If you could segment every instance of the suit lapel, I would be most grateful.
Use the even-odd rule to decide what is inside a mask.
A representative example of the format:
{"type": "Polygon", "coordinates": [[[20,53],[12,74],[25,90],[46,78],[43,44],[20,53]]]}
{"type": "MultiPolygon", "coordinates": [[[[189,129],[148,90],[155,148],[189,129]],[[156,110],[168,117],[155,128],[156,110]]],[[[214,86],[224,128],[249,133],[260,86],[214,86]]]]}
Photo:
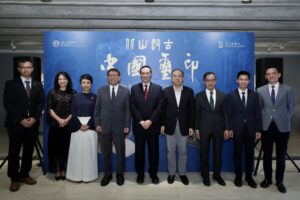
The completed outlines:
{"type": "Polygon", "coordinates": [[[170,95],[173,105],[174,103],[175,107],[178,107],[177,104],[175,92],[173,86],[171,86],[170,94],[171,96],[170,95]]]}
{"type": "Polygon", "coordinates": [[[269,85],[267,84],[264,89],[266,91],[264,92],[266,96],[266,99],[268,99],[268,103],[271,105],[273,105],[271,97],[269,90],[269,85]]]}
{"type": "Polygon", "coordinates": [[[119,85],[116,97],[116,100],[117,102],[120,97],[122,93],[122,87],[119,85]]]}
{"type": "Polygon", "coordinates": [[[279,85],[276,98],[275,97],[275,102],[274,106],[276,106],[282,97],[283,95],[282,89],[283,89],[281,84],[279,84],[279,85]]]}
{"type": "Polygon", "coordinates": [[[206,90],[204,90],[202,96],[203,94],[203,98],[206,104],[206,106],[212,110],[210,106],[210,104],[206,94],[206,90]]]}

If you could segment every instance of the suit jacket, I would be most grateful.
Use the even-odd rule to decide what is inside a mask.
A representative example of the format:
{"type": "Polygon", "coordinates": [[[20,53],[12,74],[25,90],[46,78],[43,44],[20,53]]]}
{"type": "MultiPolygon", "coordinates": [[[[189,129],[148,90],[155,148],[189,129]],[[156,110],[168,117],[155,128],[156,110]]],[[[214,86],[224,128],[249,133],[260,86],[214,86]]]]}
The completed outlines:
{"type": "Polygon", "coordinates": [[[179,106],[177,106],[177,104],[174,90],[173,86],[171,86],[164,89],[163,92],[162,116],[162,126],[165,126],[165,133],[171,135],[173,135],[175,131],[177,119],[178,119],[181,133],[183,136],[187,136],[189,133],[189,128],[195,129],[194,128],[195,114],[194,109],[195,111],[194,94],[194,93],[192,89],[188,87],[184,86],[183,87],[181,94],[179,106]]]}
{"type": "Polygon", "coordinates": [[[38,128],[40,116],[41,116],[44,105],[45,98],[44,97],[44,92],[42,84],[38,81],[32,80],[31,87],[30,98],[28,98],[24,85],[20,77],[13,80],[6,81],[3,98],[4,106],[7,112],[5,124],[7,128],[10,128],[17,125],[20,125],[21,120],[31,117],[35,118],[36,122],[33,126],[33,128],[38,128]]]}
{"type": "Polygon", "coordinates": [[[265,132],[269,127],[272,120],[273,118],[275,122],[279,131],[282,132],[290,132],[291,130],[291,118],[296,108],[296,100],[295,95],[291,87],[281,84],[279,84],[278,92],[277,95],[274,106],[273,106],[270,94],[268,85],[263,86],[257,89],[259,95],[262,117],[262,127],[265,132]]]}
{"type": "Polygon", "coordinates": [[[229,128],[228,123],[227,104],[226,95],[216,89],[216,99],[215,108],[213,111],[211,108],[208,100],[206,94],[205,90],[204,90],[197,94],[195,98],[196,110],[196,115],[195,130],[199,130],[200,134],[203,133],[210,133],[214,131],[218,132],[221,134],[222,133],[229,128]]]}
{"type": "Polygon", "coordinates": [[[238,89],[236,89],[229,94],[227,100],[228,104],[229,130],[233,130],[234,134],[239,134],[241,133],[244,126],[245,124],[249,133],[254,134],[261,131],[261,113],[258,94],[252,90],[248,89],[248,93],[246,103],[246,108],[244,105],[241,99],[238,89]]]}
{"type": "Polygon", "coordinates": [[[152,122],[151,128],[152,127],[159,128],[160,126],[160,116],[162,100],[162,90],[161,86],[158,85],[153,83],[150,83],[148,94],[148,98],[146,102],[144,98],[143,84],[141,83],[135,85],[131,87],[130,105],[133,118],[133,127],[135,127],[140,121],[145,120],[149,120],[149,118],[152,122]]]}
{"type": "Polygon", "coordinates": [[[108,85],[101,87],[98,91],[98,93],[94,112],[94,116],[95,126],[101,126],[103,133],[111,133],[115,134],[124,133],[124,128],[130,128],[131,122],[131,118],[129,100],[130,94],[128,89],[120,85],[118,86],[118,90],[115,99],[115,103],[112,102],[110,95],[110,89],[108,85]]]}

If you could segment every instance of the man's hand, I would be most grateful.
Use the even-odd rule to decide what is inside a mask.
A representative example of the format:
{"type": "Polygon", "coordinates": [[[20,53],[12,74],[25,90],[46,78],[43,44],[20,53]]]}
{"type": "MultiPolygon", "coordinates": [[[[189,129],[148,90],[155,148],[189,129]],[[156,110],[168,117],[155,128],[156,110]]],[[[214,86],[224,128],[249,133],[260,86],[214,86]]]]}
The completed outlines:
{"type": "Polygon", "coordinates": [[[165,127],[163,126],[162,125],[160,131],[162,135],[165,135],[165,127]]]}
{"type": "Polygon", "coordinates": [[[199,130],[195,130],[196,135],[196,139],[199,140],[200,140],[200,134],[199,130]]]}
{"type": "Polygon", "coordinates": [[[96,126],[96,129],[95,129],[97,133],[101,133],[102,131],[102,127],[100,126],[96,126]]]}
{"type": "Polygon", "coordinates": [[[124,128],[124,131],[123,131],[126,135],[129,134],[130,129],[128,128],[124,128]]]}
{"type": "Polygon", "coordinates": [[[262,139],[261,138],[261,133],[260,132],[256,132],[256,140],[262,139]]]}
{"type": "Polygon", "coordinates": [[[189,136],[192,136],[194,132],[195,131],[191,128],[189,128],[189,136]]]}

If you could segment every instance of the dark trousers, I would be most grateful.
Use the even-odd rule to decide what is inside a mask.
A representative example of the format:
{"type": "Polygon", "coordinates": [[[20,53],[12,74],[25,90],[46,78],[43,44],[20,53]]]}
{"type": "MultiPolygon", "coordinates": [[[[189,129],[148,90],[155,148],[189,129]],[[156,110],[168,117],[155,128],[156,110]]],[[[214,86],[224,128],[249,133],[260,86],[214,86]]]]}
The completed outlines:
{"type": "Polygon", "coordinates": [[[145,166],[145,149],[146,143],[147,141],[148,151],[149,167],[148,171],[151,177],[152,176],[156,176],[157,174],[158,169],[159,153],[159,128],[153,128],[152,126],[148,129],[147,130],[143,129],[140,125],[136,125],[139,127],[136,127],[134,131],[135,141],[135,168],[138,175],[143,177],[144,176],[145,166]]]}
{"type": "Polygon", "coordinates": [[[115,147],[117,160],[116,173],[118,174],[122,174],[124,173],[125,163],[125,133],[100,133],[100,137],[101,151],[103,156],[104,166],[104,171],[105,175],[112,175],[112,143],[113,143],[115,147]]]}
{"type": "Polygon", "coordinates": [[[32,161],[34,146],[35,139],[37,132],[38,131],[36,127],[29,128],[25,128],[20,125],[16,125],[13,127],[8,128],[9,138],[9,142],[8,165],[8,177],[10,177],[12,182],[13,181],[17,181],[21,178],[30,176],[29,175],[29,173],[32,167],[32,161]],[[21,168],[20,165],[20,161],[19,163],[21,149],[23,146],[22,155],[21,168]]]}
{"type": "Polygon", "coordinates": [[[213,162],[213,172],[216,177],[220,176],[221,166],[222,147],[223,139],[223,133],[214,131],[215,132],[207,133],[201,133],[200,131],[200,150],[201,150],[200,154],[202,171],[202,176],[204,177],[208,177],[209,173],[209,156],[210,144],[212,141],[213,149],[213,153],[214,157],[213,162]]]}
{"type": "Polygon", "coordinates": [[[246,179],[252,176],[252,170],[254,159],[254,153],[255,137],[255,133],[249,133],[246,127],[246,125],[245,125],[240,133],[234,133],[234,156],[235,172],[237,177],[241,179],[242,178],[243,170],[242,166],[243,166],[242,162],[243,158],[243,152],[245,155],[245,169],[246,179]]]}
{"type": "Polygon", "coordinates": [[[276,174],[275,178],[277,183],[282,183],[283,181],[284,174],[285,168],[285,156],[286,158],[288,140],[290,135],[290,132],[280,132],[277,127],[275,122],[272,122],[269,127],[267,131],[263,131],[262,138],[262,146],[264,154],[263,157],[263,166],[264,170],[265,178],[271,180],[272,178],[272,161],[273,145],[275,141],[276,147],[276,174]]]}

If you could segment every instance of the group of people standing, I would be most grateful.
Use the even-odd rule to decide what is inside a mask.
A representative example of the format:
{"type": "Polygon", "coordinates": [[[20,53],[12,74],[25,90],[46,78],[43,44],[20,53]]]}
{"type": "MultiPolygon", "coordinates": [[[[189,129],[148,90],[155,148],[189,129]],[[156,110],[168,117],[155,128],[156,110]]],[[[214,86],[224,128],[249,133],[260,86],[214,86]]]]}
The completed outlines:
{"type": "MultiPolygon", "coordinates": [[[[120,71],[115,67],[107,71],[108,84],[99,89],[97,95],[91,92],[93,80],[92,75],[86,74],[80,76],[81,92],[77,93],[72,88],[72,82],[70,76],[65,72],[60,72],[56,75],[53,89],[48,93],[47,110],[49,127],[49,156],[50,170],[54,172],[56,180],[65,179],[88,182],[98,178],[97,152],[97,137],[100,143],[104,166],[104,175],[101,181],[101,186],[107,186],[113,177],[112,160],[112,143],[115,147],[117,160],[116,167],[116,181],[118,185],[124,185],[125,153],[125,137],[129,134],[131,127],[134,135],[135,145],[135,166],[138,184],[143,184],[145,176],[145,148],[148,147],[148,172],[153,184],[159,184],[158,170],[159,158],[159,136],[161,132],[166,137],[167,147],[168,175],[167,180],[169,184],[173,184],[177,172],[182,183],[188,186],[189,182],[186,174],[188,137],[194,134],[200,142],[201,173],[204,185],[210,186],[209,165],[210,144],[212,144],[214,158],[213,163],[213,179],[222,186],[226,184],[221,175],[222,141],[232,138],[234,142],[235,186],[242,187],[243,167],[243,150],[245,150],[245,179],[250,187],[256,188],[257,184],[252,177],[252,170],[254,159],[254,146],[257,139],[262,139],[265,178],[260,187],[267,187],[272,184],[272,159],[273,143],[276,142],[276,183],[279,191],[285,194],[286,190],[283,181],[288,140],[291,129],[291,118],[296,106],[295,96],[291,87],[278,83],[281,75],[276,66],[271,66],[266,69],[265,77],[269,84],[261,87],[255,92],[248,88],[250,81],[250,74],[246,71],[240,71],[237,75],[236,82],[239,87],[227,95],[216,89],[217,78],[214,72],[208,72],[203,75],[204,89],[195,96],[192,89],[183,85],[184,81],[184,71],[175,68],[171,73],[172,85],[163,89],[158,85],[151,82],[152,70],[150,66],[144,66],[140,68],[141,83],[132,86],[131,91],[119,84],[121,79],[120,71]]],[[[20,182],[35,184],[35,180],[29,176],[31,165],[34,141],[38,128],[38,123],[44,104],[44,92],[41,84],[31,79],[33,68],[32,63],[28,60],[20,60],[18,69],[22,77],[6,83],[4,95],[4,105],[7,111],[6,125],[8,129],[10,142],[9,147],[9,156],[8,175],[11,179],[10,190],[17,191],[20,187],[20,182]],[[21,169],[19,165],[19,155],[22,144],[23,150],[21,169]]]]}

